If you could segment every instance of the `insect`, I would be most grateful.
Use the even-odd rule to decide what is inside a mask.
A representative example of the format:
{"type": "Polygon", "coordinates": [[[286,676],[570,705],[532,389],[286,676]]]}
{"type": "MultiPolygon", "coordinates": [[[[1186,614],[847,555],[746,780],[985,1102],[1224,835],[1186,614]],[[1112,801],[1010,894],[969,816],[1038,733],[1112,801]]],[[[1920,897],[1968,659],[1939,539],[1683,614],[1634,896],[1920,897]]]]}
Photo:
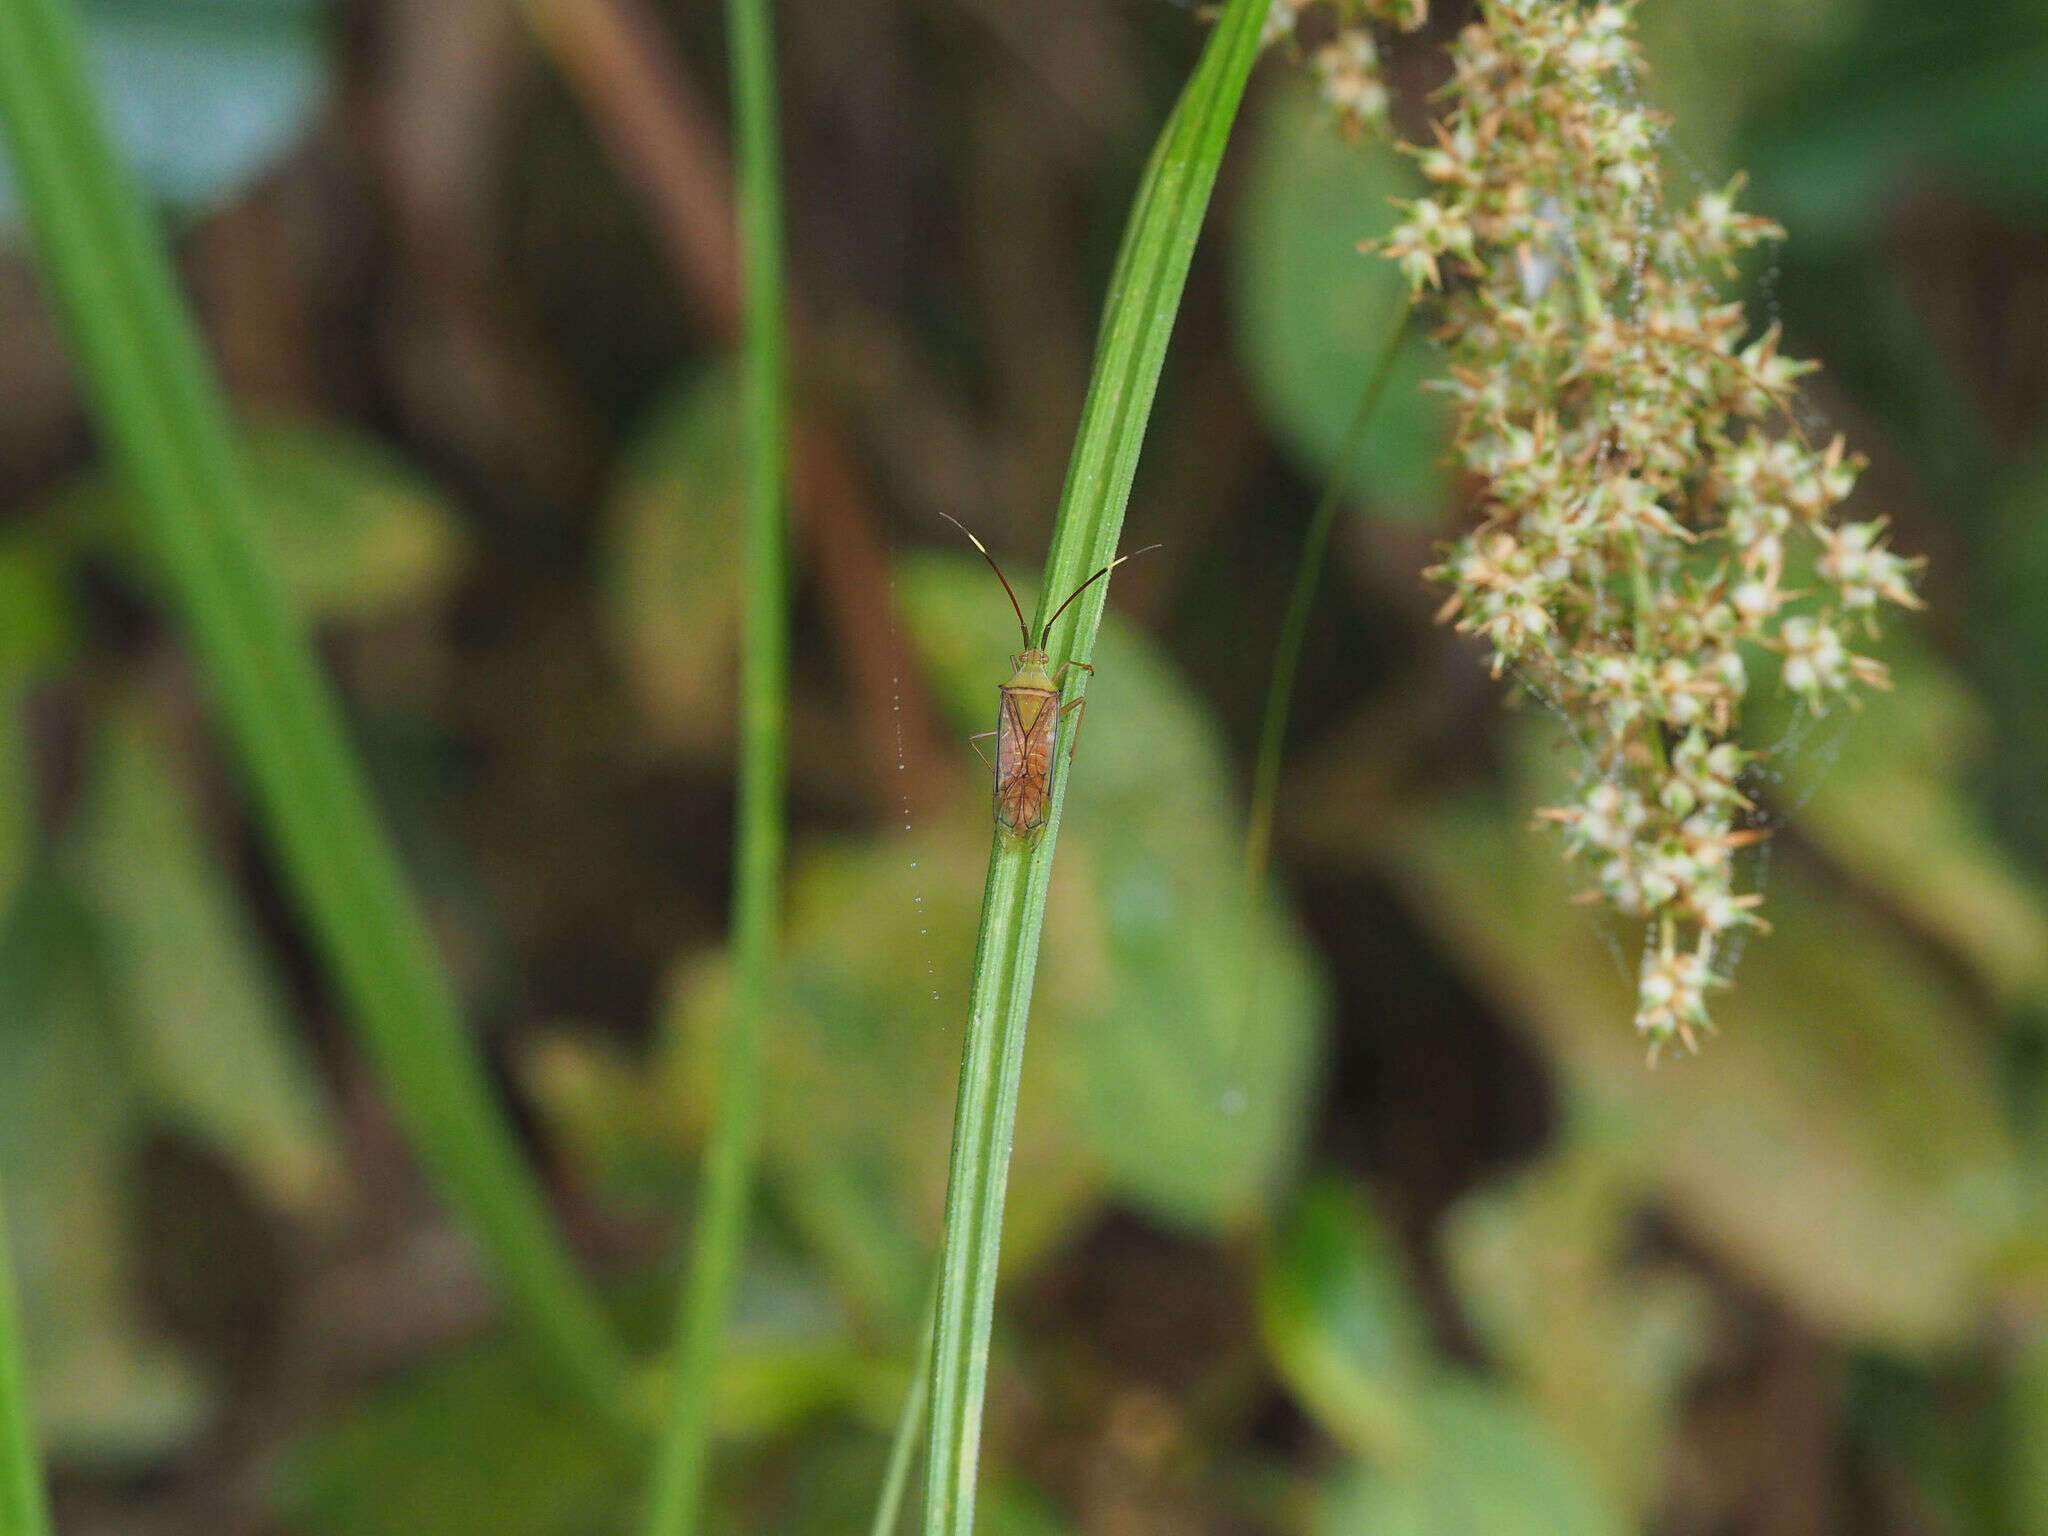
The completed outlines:
{"type": "Polygon", "coordinates": [[[1069,713],[1076,715],[1067,743],[1070,764],[1078,741],[1079,714],[1087,701],[1080,697],[1062,706],[1058,703],[1061,680],[1070,668],[1094,674],[1091,664],[1070,660],[1051,670],[1045,645],[1056,620],[1088,587],[1126,561],[1161,546],[1155,544],[1117,558],[1086,579],[1051,613],[1035,645],[1015,594],[994,559],[978,537],[957,520],[942,512],[973,544],[997,575],[1017,616],[1024,644],[1021,654],[1011,658],[1012,678],[1000,686],[998,728],[969,738],[985,766],[991,766],[977,743],[995,737],[994,812],[998,825],[1014,838],[1028,839],[1044,827],[1062,723],[1069,713]]]}

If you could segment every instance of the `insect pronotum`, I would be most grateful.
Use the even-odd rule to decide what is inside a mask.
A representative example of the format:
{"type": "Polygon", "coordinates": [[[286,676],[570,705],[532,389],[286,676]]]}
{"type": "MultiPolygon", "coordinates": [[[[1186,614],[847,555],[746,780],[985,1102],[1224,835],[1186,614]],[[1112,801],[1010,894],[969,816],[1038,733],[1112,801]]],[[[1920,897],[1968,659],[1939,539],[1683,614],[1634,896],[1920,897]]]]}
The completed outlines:
{"type": "Polygon", "coordinates": [[[994,571],[1015,611],[1023,640],[1023,652],[1011,658],[1012,678],[1000,686],[998,728],[969,738],[986,767],[990,765],[978,742],[995,737],[994,814],[998,825],[1013,838],[1029,839],[1045,825],[1062,726],[1068,713],[1076,716],[1068,736],[1068,757],[1071,765],[1085,698],[1078,698],[1062,706],[1058,703],[1061,679],[1070,668],[1094,674],[1092,665],[1070,659],[1051,670],[1045,646],[1055,621],[1088,587],[1126,561],[1161,546],[1155,544],[1116,558],[1082,582],[1050,615],[1035,644],[1015,594],[994,559],[978,537],[956,519],[942,512],[972,543],[994,571]]]}

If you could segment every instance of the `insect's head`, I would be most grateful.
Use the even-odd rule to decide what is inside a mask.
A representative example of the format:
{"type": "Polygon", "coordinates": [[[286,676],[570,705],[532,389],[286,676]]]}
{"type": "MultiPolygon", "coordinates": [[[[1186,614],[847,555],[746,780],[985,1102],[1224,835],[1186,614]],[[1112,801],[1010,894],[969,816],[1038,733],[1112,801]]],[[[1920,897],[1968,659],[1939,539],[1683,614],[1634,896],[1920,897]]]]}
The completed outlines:
{"type": "Polygon", "coordinates": [[[1011,658],[1012,675],[1007,686],[1014,688],[1051,689],[1055,686],[1050,671],[1050,659],[1046,651],[1040,647],[1028,646],[1022,653],[1011,658]]]}

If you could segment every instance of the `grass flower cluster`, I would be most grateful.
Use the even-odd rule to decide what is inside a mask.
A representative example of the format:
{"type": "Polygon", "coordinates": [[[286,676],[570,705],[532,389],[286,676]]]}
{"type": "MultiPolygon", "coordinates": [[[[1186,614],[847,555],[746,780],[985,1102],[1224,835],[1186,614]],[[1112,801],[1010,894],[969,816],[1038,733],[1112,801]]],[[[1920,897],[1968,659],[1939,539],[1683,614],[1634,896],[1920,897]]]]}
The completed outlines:
{"type": "Polygon", "coordinates": [[[1388,97],[1370,24],[1375,21],[1412,33],[1427,21],[1427,0],[1345,0],[1335,5],[1308,0],[1272,0],[1261,38],[1262,47],[1288,42],[1299,52],[1316,81],[1323,101],[1348,131],[1388,131],[1388,97]],[[1311,41],[1320,32],[1322,41],[1311,41]]]}
{"type": "Polygon", "coordinates": [[[1718,293],[1740,253],[1783,233],[1734,205],[1739,182],[1673,206],[1658,161],[1663,122],[1633,98],[1638,61],[1628,5],[1492,0],[1455,43],[1447,112],[1417,155],[1432,192],[1404,205],[1401,223],[1379,246],[1441,323],[1459,463],[1478,486],[1482,518],[1427,575],[1451,589],[1440,615],[1489,643],[1496,677],[1508,670],[1571,719],[1587,751],[1573,801],[1538,813],[1591,869],[1596,898],[1646,925],[1635,1024],[1655,1050],[1675,1040],[1693,1048],[1732,933],[1761,923],[1758,894],[1737,891],[1736,850],[1757,839],[1741,780],[1756,754],[1739,739],[1741,708],[1761,665],[1817,713],[1885,680],[1883,665],[1855,650],[1887,605],[1915,607],[1911,562],[1886,547],[1882,523],[1836,520],[1861,466],[1840,438],[1816,447],[1791,410],[1797,381],[1817,365],[1784,356],[1775,327],[1752,337],[1742,306],[1718,293]]]}

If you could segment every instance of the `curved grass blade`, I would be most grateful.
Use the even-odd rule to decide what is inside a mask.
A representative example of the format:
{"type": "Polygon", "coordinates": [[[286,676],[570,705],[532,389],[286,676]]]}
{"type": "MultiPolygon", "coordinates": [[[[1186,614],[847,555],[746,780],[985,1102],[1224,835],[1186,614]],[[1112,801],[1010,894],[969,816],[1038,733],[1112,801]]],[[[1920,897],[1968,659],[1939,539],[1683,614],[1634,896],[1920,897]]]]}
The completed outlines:
{"type": "Polygon", "coordinates": [[[1412,306],[1404,306],[1366,383],[1306,532],[1295,580],[1276,651],[1256,757],[1245,844],[1243,886],[1244,975],[1239,1029],[1249,1029],[1257,982],[1256,957],[1250,939],[1269,860],[1284,738],[1301,651],[1321,569],[1353,461],[1360,451],[1405,340],[1412,306]]]}
{"type": "Polygon", "coordinates": [[[924,1427],[930,1384],[930,1363],[934,1332],[936,1292],[927,1295],[918,1332],[918,1341],[910,1379],[899,1412],[871,1527],[871,1536],[894,1536],[908,1483],[917,1440],[924,1427]]]}
{"type": "Polygon", "coordinates": [[[734,929],[735,998],[720,1065],[717,1110],[705,1156],[700,1212],[681,1302],[670,1415],[658,1456],[646,1527],[649,1536],[683,1536],[699,1527],[709,1455],[715,1365],[745,1238],[747,1209],[761,1134],[762,1100],[761,1036],[770,1000],[784,838],[782,791],[788,661],[785,528],[786,411],[781,177],[773,39],[768,0],[727,0],[738,156],[736,169],[743,286],[742,384],[746,465],[747,522],[740,714],[734,929]]]}
{"type": "Polygon", "coordinates": [[[87,83],[76,20],[62,0],[0,0],[0,122],[49,286],[78,358],[82,380],[107,447],[136,489],[145,540],[159,561],[278,860],[346,1005],[439,1191],[470,1225],[504,1293],[564,1369],[608,1414],[621,1414],[624,1358],[591,1292],[577,1273],[462,1029],[452,988],[379,825],[331,690],[317,667],[305,632],[259,552],[250,483],[221,392],[156,230],[115,158],[87,83]]]}
{"type": "MultiPolygon", "coordinates": [[[[975,958],[947,1194],[933,1359],[924,1523],[925,1536],[970,1536],[1007,1172],[1033,977],[1068,774],[1056,774],[1044,831],[1028,844],[995,833],[975,958]]],[[[1040,624],[1050,603],[1114,558],[1146,425],[1195,243],[1271,0],[1230,0],[1155,147],[1130,216],[1107,298],[1095,363],[1042,582],[1040,624]]],[[[1099,583],[1063,620],[1050,648],[1061,659],[1089,660],[1105,603],[1107,583],[1099,583]]],[[[1085,693],[1086,673],[1069,672],[1066,702],[1085,693]]]]}

